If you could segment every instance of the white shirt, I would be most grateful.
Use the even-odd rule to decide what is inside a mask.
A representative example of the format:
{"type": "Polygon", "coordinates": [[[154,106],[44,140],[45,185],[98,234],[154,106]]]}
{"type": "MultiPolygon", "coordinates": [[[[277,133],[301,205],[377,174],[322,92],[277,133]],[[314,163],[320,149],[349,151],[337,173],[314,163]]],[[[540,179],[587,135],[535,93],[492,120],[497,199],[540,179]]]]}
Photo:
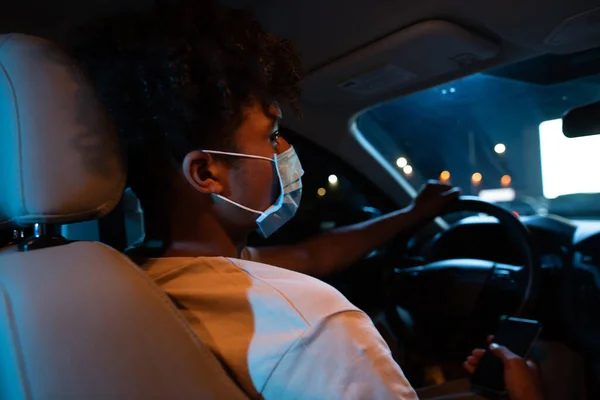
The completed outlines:
{"type": "Polygon", "coordinates": [[[416,394],[393,358],[387,345],[367,315],[353,305],[333,287],[306,275],[267,265],[243,260],[218,257],[195,258],[162,258],[150,260],[142,267],[170,297],[187,318],[200,338],[222,362],[245,392],[252,397],[278,400],[297,399],[417,399],[416,394]]]}

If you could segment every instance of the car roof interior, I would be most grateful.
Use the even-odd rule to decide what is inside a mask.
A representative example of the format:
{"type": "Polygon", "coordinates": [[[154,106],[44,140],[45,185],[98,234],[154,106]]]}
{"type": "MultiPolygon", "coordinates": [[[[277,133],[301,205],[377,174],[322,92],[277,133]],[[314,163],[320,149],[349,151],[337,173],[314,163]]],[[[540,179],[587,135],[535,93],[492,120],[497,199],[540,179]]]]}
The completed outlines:
{"type": "MultiPolygon", "coordinates": [[[[471,74],[545,54],[568,54],[600,46],[600,2],[591,0],[560,1],[550,5],[538,0],[525,0],[518,2],[483,2],[471,0],[425,0],[417,2],[405,0],[346,0],[281,2],[272,0],[221,0],[225,6],[253,9],[259,20],[271,31],[296,42],[303,56],[307,75],[303,84],[303,118],[285,118],[286,126],[340,156],[359,169],[378,186],[388,188],[388,195],[400,205],[408,200],[406,186],[397,185],[402,179],[389,170],[382,174],[381,162],[350,134],[353,118],[358,112],[381,102],[421,90],[471,74]]],[[[0,17],[0,33],[17,32],[39,35],[63,44],[70,38],[73,28],[98,18],[121,12],[141,10],[153,7],[155,0],[92,0],[84,3],[71,0],[48,2],[37,0],[7,2],[0,17]]]]}

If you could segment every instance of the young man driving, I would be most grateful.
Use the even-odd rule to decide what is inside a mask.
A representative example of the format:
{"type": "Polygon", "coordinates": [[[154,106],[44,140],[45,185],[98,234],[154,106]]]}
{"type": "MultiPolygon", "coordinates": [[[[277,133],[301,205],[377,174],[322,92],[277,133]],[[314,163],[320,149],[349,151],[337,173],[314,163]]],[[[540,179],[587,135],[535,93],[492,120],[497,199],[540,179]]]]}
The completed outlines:
{"type": "MultiPolygon", "coordinates": [[[[246,13],[198,5],[112,20],[88,33],[90,38],[75,52],[83,60],[121,134],[129,157],[130,185],[140,201],[145,214],[146,239],[142,250],[148,258],[141,267],[161,286],[183,313],[204,343],[214,352],[244,391],[253,398],[283,399],[300,398],[339,399],[413,399],[417,397],[369,317],[330,286],[305,274],[325,275],[353,263],[406,228],[437,213],[460,193],[457,189],[437,183],[426,186],[411,206],[376,220],[318,237],[294,247],[265,249],[246,249],[247,236],[258,228],[266,238],[293,216],[300,202],[303,170],[294,149],[277,133],[282,114],[278,104],[285,103],[298,112],[299,82],[302,75],[300,59],[289,42],[267,33],[246,13]]],[[[476,352],[468,361],[469,369],[478,363],[481,352],[476,352]]],[[[515,380],[534,387],[535,379],[524,376],[515,380]]],[[[522,367],[525,361],[513,357],[522,367]]]]}

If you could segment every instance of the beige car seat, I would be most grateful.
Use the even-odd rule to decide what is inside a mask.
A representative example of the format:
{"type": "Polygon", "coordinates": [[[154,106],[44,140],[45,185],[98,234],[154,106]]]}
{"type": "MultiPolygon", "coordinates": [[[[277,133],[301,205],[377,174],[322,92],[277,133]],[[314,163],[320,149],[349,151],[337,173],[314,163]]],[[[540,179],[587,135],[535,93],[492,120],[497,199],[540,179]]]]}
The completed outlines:
{"type": "Polygon", "coordinates": [[[54,45],[44,39],[18,34],[0,35],[0,224],[36,225],[36,234],[22,243],[0,251],[0,399],[241,399],[245,397],[212,354],[196,337],[187,323],[162,291],[124,255],[105,245],[94,242],[69,242],[55,233],[59,225],[99,218],[109,212],[121,199],[125,183],[125,170],[115,135],[91,88],[69,58],[54,45]]]}

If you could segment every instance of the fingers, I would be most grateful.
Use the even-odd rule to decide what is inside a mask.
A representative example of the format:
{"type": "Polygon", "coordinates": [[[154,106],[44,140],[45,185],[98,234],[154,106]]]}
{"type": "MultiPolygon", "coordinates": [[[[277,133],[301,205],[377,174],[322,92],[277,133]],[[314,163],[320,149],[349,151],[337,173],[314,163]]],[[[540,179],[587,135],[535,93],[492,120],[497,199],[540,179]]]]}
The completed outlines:
{"type": "Polygon", "coordinates": [[[526,359],[526,364],[529,370],[535,374],[537,374],[539,373],[539,369],[537,365],[534,361],[530,359],[526,359]]]}
{"type": "Polygon", "coordinates": [[[477,367],[471,364],[467,362],[469,361],[465,361],[463,364],[463,368],[469,373],[472,374],[475,372],[476,368],[477,367]]]}
{"type": "Polygon", "coordinates": [[[441,187],[446,186],[449,188],[453,187],[450,185],[445,184],[438,180],[433,179],[429,179],[424,186],[432,186],[441,187]]]}
{"type": "Polygon", "coordinates": [[[486,351],[483,349],[474,349],[471,356],[468,356],[466,360],[463,364],[463,366],[469,373],[473,373],[477,367],[481,359],[485,353],[486,351]]]}
{"type": "Polygon", "coordinates": [[[474,356],[468,356],[466,360],[466,363],[474,367],[477,367],[481,359],[474,356]]]}
{"type": "Polygon", "coordinates": [[[504,346],[501,346],[495,343],[491,343],[489,347],[490,350],[495,356],[499,358],[504,362],[512,360],[519,357],[514,354],[514,353],[504,346]]]}
{"type": "Polygon", "coordinates": [[[486,350],[484,349],[478,348],[473,349],[473,350],[471,355],[475,357],[480,359],[485,354],[486,350]]]}
{"type": "Polygon", "coordinates": [[[491,344],[493,340],[494,336],[495,335],[488,335],[487,339],[488,343],[490,343],[491,344]]]}
{"type": "Polygon", "coordinates": [[[467,357],[467,362],[474,364],[478,364],[485,353],[485,350],[481,349],[474,349],[471,355],[467,357]]]}
{"type": "Polygon", "coordinates": [[[436,180],[428,180],[426,184],[424,186],[423,184],[423,189],[439,192],[443,192],[452,189],[453,187],[452,185],[446,184],[436,180]]]}
{"type": "Polygon", "coordinates": [[[450,199],[455,199],[459,197],[462,193],[462,190],[458,187],[454,187],[444,192],[442,195],[443,196],[450,199]]]}
{"type": "Polygon", "coordinates": [[[458,197],[463,192],[460,188],[434,180],[429,180],[421,189],[422,192],[433,193],[440,194],[445,197],[458,197]]]}

